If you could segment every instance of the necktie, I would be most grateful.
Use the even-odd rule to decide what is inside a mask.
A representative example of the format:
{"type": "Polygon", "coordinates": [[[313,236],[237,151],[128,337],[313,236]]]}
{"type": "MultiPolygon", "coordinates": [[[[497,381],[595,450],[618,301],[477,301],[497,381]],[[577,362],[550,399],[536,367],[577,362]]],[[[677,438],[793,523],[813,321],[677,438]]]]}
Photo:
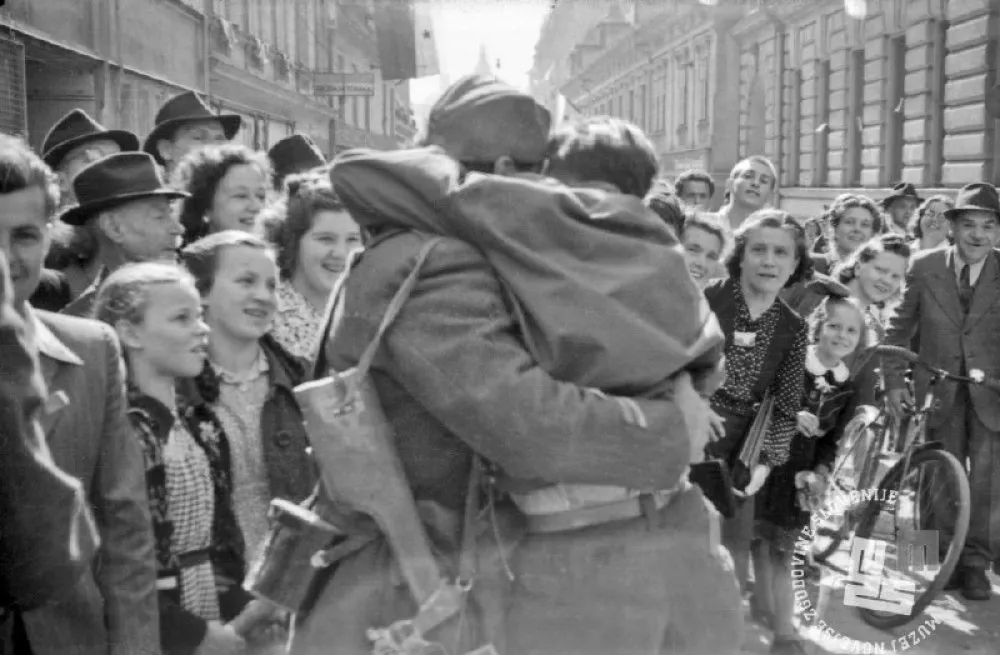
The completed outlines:
{"type": "Polygon", "coordinates": [[[973,294],[973,288],[970,281],[970,266],[966,264],[961,268],[959,283],[959,296],[962,307],[964,313],[968,313],[970,308],[973,294]]]}

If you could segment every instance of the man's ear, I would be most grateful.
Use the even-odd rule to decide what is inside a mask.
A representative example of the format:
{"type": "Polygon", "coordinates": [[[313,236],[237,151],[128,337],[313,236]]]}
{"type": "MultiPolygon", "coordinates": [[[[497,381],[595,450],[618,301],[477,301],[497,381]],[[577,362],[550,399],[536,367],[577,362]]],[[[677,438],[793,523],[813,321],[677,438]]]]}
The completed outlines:
{"type": "Polygon", "coordinates": [[[512,158],[506,155],[498,158],[494,164],[494,173],[503,176],[510,176],[515,175],[518,171],[516,166],[512,158]]]}
{"type": "Polygon", "coordinates": [[[156,143],[155,147],[161,159],[168,164],[173,164],[173,143],[171,140],[163,139],[159,139],[156,143]]]}
{"type": "Polygon", "coordinates": [[[120,223],[117,219],[114,210],[107,210],[100,213],[96,220],[98,229],[110,240],[115,243],[120,243],[123,239],[123,231],[120,223]]]}

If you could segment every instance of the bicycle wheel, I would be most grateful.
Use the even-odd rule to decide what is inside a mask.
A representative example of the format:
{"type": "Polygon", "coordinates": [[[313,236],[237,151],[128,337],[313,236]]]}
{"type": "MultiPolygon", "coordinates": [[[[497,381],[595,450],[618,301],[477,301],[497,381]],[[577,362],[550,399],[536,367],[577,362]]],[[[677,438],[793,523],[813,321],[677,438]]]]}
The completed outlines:
{"type": "Polygon", "coordinates": [[[842,508],[842,512],[825,512],[821,521],[817,519],[813,526],[812,554],[815,561],[823,563],[839,549],[845,539],[849,538],[860,517],[860,506],[849,503],[846,499],[853,491],[874,487],[881,451],[888,435],[888,424],[880,413],[866,413],[855,418],[848,425],[841,440],[841,446],[831,477],[828,506],[842,508]]]}
{"type": "MultiPolygon", "coordinates": [[[[868,588],[865,593],[873,591],[882,599],[887,585],[895,588],[895,596],[901,591],[914,602],[907,613],[905,601],[889,609],[882,600],[875,603],[854,602],[864,623],[880,629],[890,629],[904,625],[919,616],[944,588],[958,562],[968,531],[970,512],[970,490],[964,468],[955,457],[944,451],[925,447],[914,451],[908,460],[905,456],[886,475],[879,487],[878,497],[869,500],[862,513],[854,538],[883,543],[886,563],[872,562],[881,570],[874,576],[867,574],[866,579],[876,578],[878,589],[868,588]]],[[[852,561],[850,580],[857,572],[857,563],[852,561]]]]}

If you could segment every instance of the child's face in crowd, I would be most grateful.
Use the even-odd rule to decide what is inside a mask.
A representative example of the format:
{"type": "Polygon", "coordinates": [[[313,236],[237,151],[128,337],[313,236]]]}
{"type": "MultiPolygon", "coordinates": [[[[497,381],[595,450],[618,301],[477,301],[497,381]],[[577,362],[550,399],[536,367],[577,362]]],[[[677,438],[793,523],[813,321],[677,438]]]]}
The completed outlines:
{"type": "Polygon", "coordinates": [[[717,273],[719,269],[719,263],[722,247],[722,243],[718,236],[697,227],[693,227],[685,231],[683,239],[684,252],[688,270],[699,288],[703,288],[717,273]]]}
{"type": "Polygon", "coordinates": [[[817,344],[817,348],[826,358],[840,361],[856,349],[860,341],[864,324],[864,318],[858,309],[850,305],[841,304],[834,307],[820,329],[817,344]]]}
{"type": "Polygon", "coordinates": [[[149,366],[164,376],[179,378],[191,378],[197,376],[203,368],[206,357],[209,330],[202,318],[201,300],[193,284],[187,283],[155,284],[147,290],[147,308],[141,325],[127,325],[120,333],[131,357],[144,359],[149,366]]]}

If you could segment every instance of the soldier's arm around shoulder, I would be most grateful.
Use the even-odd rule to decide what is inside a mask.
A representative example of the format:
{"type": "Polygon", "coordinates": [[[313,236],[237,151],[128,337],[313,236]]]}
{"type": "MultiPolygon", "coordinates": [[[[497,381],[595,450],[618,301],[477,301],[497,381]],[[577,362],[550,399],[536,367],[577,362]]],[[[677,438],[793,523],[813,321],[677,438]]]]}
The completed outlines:
{"type": "MultiPolygon", "coordinates": [[[[521,340],[516,323],[504,301],[501,286],[485,259],[474,248],[455,240],[445,240],[437,246],[425,264],[413,293],[384,340],[383,368],[451,433],[513,476],[555,482],[616,485],[650,489],[672,487],[689,464],[691,414],[681,410],[701,401],[685,373],[675,388],[667,389],[663,400],[627,400],[555,380],[537,365],[521,340]]],[[[355,321],[357,333],[370,333],[382,316],[365,314],[361,306],[354,313],[349,306],[341,319],[346,326],[355,321]]],[[[379,257],[378,248],[368,252],[359,272],[368,266],[382,266],[400,256],[391,249],[379,257]]],[[[410,257],[420,248],[411,244],[410,257]]]]}

